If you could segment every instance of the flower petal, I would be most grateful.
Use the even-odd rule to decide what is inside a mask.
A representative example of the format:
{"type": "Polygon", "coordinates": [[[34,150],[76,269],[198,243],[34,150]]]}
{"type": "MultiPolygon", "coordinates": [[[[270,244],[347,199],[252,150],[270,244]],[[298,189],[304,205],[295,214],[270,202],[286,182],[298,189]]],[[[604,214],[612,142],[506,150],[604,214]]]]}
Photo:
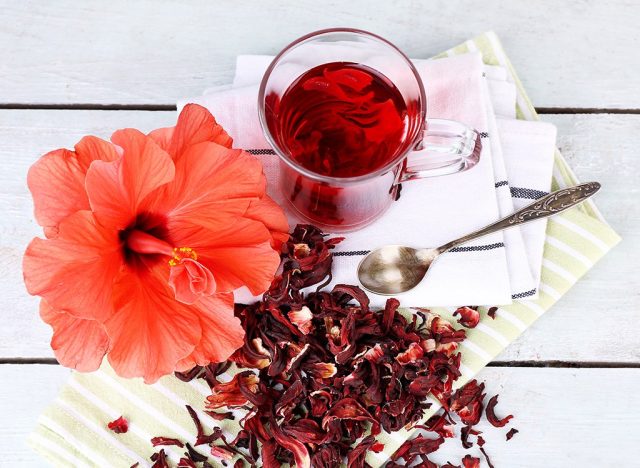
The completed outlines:
{"type": "Polygon", "coordinates": [[[221,362],[227,359],[239,348],[244,344],[244,337],[245,333],[238,318],[233,315],[234,304],[233,293],[223,293],[201,298],[194,306],[198,309],[202,336],[200,341],[192,353],[178,364],[178,369],[187,370],[197,365],[203,366],[213,362],[221,362]]]}
{"type": "Polygon", "coordinates": [[[27,182],[33,197],[35,216],[38,224],[49,229],[47,233],[52,234],[56,232],[58,224],[65,218],[76,211],[89,209],[89,202],[86,195],[84,185],[85,174],[73,152],[65,149],[61,149],[45,154],[28,170],[27,182]]]}
{"type": "Polygon", "coordinates": [[[188,258],[184,258],[181,262],[175,265],[171,266],[168,283],[175,293],[176,300],[186,304],[192,304],[197,301],[199,297],[208,296],[214,293],[216,289],[215,279],[210,270],[195,260],[188,258]]]}
{"type": "Polygon", "coordinates": [[[84,136],[74,147],[79,164],[85,173],[88,169],[93,161],[98,160],[106,161],[108,162],[117,160],[120,156],[114,144],[110,142],[94,136],[84,136]]]}
{"type": "Polygon", "coordinates": [[[133,270],[125,268],[115,281],[113,298],[115,312],[104,324],[112,345],[107,358],[117,374],[123,377],[143,377],[146,383],[152,383],[162,376],[174,372],[178,361],[191,354],[201,338],[201,330],[197,309],[176,301],[164,278],[152,271],[139,269],[133,270]]]}
{"type": "Polygon", "coordinates": [[[76,211],[89,209],[89,203],[85,189],[85,174],[92,161],[97,160],[112,161],[118,156],[113,144],[96,137],[86,136],[75,145],[76,152],[63,149],[50,152],[41,157],[29,170],[27,178],[28,185],[33,195],[36,219],[40,225],[44,227],[47,237],[56,237],[58,224],[65,218],[76,211]]]}
{"type": "Polygon", "coordinates": [[[192,229],[179,232],[178,245],[183,245],[191,247],[198,253],[198,261],[208,268],[214,275],[218,292],[229,292],[246,285],[254,295],[260,294],[269,288],[280,262],[280,255],[270,246],[271,237],[269,232],[262,223],[246,218],[238,218],[220,230],[214,231],[197,227],[192,229]]]}
{"type": "Polygon", "coordinates": [[[178,118],[177,123],[173,132],[171,142],[168,151],[174,159],[178,159],[189,147],[202,142],[214,142],[228,148],[232,147],[232,139],[216,121],[212,114],[205,108],[196,104],[188,104],[182,110],[178,118]]]}
{"type": "Polygon", "coordinates": [[[124,129],[114,133],[111,140],[123,149],[122,157],[112,162],[98,161],[93,162],[86,175],[86,188],[91,207],[100,221],[106,224],[120,228],[125,228],[139,212],[147,195],[162,185],[173,179],[175,169],[170,157],[150,138],[135,129],[124,129]]]}
{"type": "Polygon", "coordinates": [[[92,213],[88,211],[80,211],[68,217],[60,224],[58,238],[45,240],[38,238],[33,239],[26,251],[23,261],[23,268],[25,283],[30,294],[42,296],[53,308],[64,311],[78,318],[92,319],[101,321],[111,314],[111,299],[112,283],[122,263],[122,258],[117,231],[106,229],[97,223],[92,213]]]}
{"type": "Polygon", "coordinates": [[[98,369],[109,346],[109,341],[103,327],[97,321],[76,318],[70,315],[52,308],[46,301],[42,300],[40,304],[40,315],[43,321],[49,324],[53,329],[53,334],[51,345],[57,359],[61,365],[75,369],[82,372],[90,372],[98,369]]]}
{"type": "Polygon", "coordinates": [[[175,127],[156,128],[147,135],[154,140],[158,145],[162,149],[168,153],[173,135],[175,127]]]}
{"type": "Polygon", "coordinates": [[[229,223],[229,219],[245,213],[251,202],[263,197],[266,183],[261,164],[257,158],[244,151],[228,149],[215,143],[201,143],[189,148],[176,163],[176,175],[174,180],[162,189],[161,194],[154,210],[169,214],[169,223],[177,227],[196,224],[215,230],[223,228],[229,223]]]}
{"type": "Polygon", "coordinates": [[[272,236],[272,246],[276,249],[280,249],[281,244],[289,239],[289,225],[285,214],[282,208],[267,195],[260,199],[251,202],[244,216],[251,219],[262,222],[270,231],[272,236]]]}

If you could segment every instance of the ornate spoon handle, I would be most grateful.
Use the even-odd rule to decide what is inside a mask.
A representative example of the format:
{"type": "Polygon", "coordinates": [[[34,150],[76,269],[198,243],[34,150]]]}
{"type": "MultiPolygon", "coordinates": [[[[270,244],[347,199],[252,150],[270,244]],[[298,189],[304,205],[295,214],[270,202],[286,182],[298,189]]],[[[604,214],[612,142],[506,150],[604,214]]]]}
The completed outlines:
{"type": "Polygon", "coordinates": [[[599,182],[589,182],[565,189],[556,191],[538,199],[529,205],[506,217],[481,229],[446,244],[437,249],[441,253],[459,245],[488,234],[529,222],[530,221],[551,216],[561,212],[573,206],[582,202],[597,192],[601,186],[599,182]]]}

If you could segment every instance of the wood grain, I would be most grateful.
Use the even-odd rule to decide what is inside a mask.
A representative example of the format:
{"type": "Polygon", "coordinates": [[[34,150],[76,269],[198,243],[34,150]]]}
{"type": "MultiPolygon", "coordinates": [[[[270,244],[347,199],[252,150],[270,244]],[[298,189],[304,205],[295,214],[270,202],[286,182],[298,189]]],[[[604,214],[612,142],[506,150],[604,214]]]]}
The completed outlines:
{"type": "MultiPolygon", "coordinates": [[[[625,467],[638,466],[634,458],[638,453],[637,438],[634,433],[637,426],[636,415],[640,409],[640,398],[634,390],[640,378],[640,369],[557,369],[485,368],[477,377],[487,383],[487,396],[500,395],[496,413],[500,418],[510,413],[514,415],[513,421],[502,429],[494,428],[485,422],[479,427],[487,443],[485,447],[495,467],[519,468],[584,466],[589,467],[625,467]],[[505,434],[511,426],[520,430],[508,443],[505,439],[505,434]]],[[[449,460],[458,464],[461,452],[459,440],[449,440],[440,453],[433,457],[434,462],[443,463],[449,460]]],[[[483,459],[481,466],[488,466],[475,446],[470,453],[483,459]]]]}
{"type": "Polygon", "coordinates": [[[545,360],[623,362],[640,362],[637,324],[640,319],[640,287],[637,267],[640,263],[640,188],[638,184],[640,136],[640,115],[583,115],[542,116],[558,127],[558,145],[581,182],[595,180],[602,183],[602,192],[595,196],[595,202],[608,221],[622,237],[622,242],[568,292],[562,299],[522,336],[508,347],[498,360],[545,360]]]}
{"type": "MultiPolygon", "coordinates": [[[[559,143],[581,180],[600,180],[604,187],[597,197],[598,205],[624,240],[547,314],[499,357],[500,361],[550,360],[629,363],[640,362],[637,334],[638,312],[640,308],[637,267],[640,262],[640,208],[636,180],[640,165],[636,152],[640,144],[640,115],[562,115],[544,117],[559,126],[559,143]]],[[[57,147],[70,147],[86,133],[107,137],[116,128],[133,126],[146,130],[173,124],[175,112],[42,110],[0,110],[0,160],[4,168],[0,175],[0,211],[5,216],[0,226],[0,289],[3,293],[3,324],[0,328],[0,358],[31,357],[50,357],[49,340],[51,331],[37,317],[37,300],[26,293],[21,278],[21,256],[30,238],[38,234],[39,230],[33,220],[31,200],[24,181],[28,167],[41,154],[57,147]]]]}
{"type": "MultiPolygon", "coordinates": [[[[632,466],[637,455],[637,414],[640,409],[640,395],[637,391],[640,369],[554,369],[488,368],[481,372],[479,379],[486,381],[488,396],[499,393],[500,397],[496,412],[500,416],[512,413],[515,417],[510,425],[502,429],[493,428],[486,424],[479,426],[487,443],[486,448],[496,467],[516,468],[581,466],[598,467],[632,466]],[[520,432],[508,443],[503,436],[510,427],[516,427],[520,432]]],[[[58,366],[24,365],[0,365],[0,380],[12,384],[0,386],[0,408],[2,419],[10,424],[0,424],[0,439],[3,447],[2,466],[43,467],[43,460],[25,444],[25,440],[45,406],[54,399],[59,389],[67,379],[69,371],[58,366]]],[[[464,453],[458,438],[448,441],[432,460],[443,463],[449,460],[457,464],[464,453]]],[[[475,446],[469,453],[480,456],[475,446]]]]}
{"type": "Polygon", "coordinates": [[[430,56],[491,28],[499,34],[535,105],[547,107],[640,108],[640,82],[637,78],[640,60],[637,48],[640,38],[637,20],[640,13],[640,2],[626,0],[561,2],[544,0],[533,3],[526,0],[484,0],[481,5],[467,0],[410,1],[400,0],[354,0],[349,2],[313,0],[275,0],[219,1],[195,0],[177,2],[166,0],[144,0],[132,3],[125,0],[40,2],[0,0],[0,103],[22,103],[175,104],[175,99],[200,94],[204,88],[230,82],[236,55],[243,53],[275,53],[292,40],[311,31],[326,27],[347,26],[371,30],[390,39],[410,55],[419,58],[430,56]]]}
{"type": "Polygon", "coordinates": [[[2,458],[0,466],[7,467],[41,467],[46,466],[42,458],[27,445],[27,436],[34,428],[39,414],[53,401],[70,374],[69,370],[60,366],[44,365],[6,365],[0,365],[0,381],[4,382],[0,387],[0,411],[1,415],[0,432],[0,446],[2,450],[2,458]]]}

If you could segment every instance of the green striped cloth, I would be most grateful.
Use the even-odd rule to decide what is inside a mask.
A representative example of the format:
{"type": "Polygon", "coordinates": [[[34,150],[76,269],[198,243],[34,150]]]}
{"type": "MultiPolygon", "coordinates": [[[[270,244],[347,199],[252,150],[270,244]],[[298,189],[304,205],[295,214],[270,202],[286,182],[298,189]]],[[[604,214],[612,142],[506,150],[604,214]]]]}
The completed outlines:
{"type": "MultiPolygon", "coordinates": [[[[173,377],[165,377],[152,386],[145,385],[139,380],[128,380],[117,377],[105,364],[98,372],[87,374],[74,372],[56,401],[43,413],[30,437],[31,445],[56,466],[102,466],[127,467],[136,462],[142,466],[149,465],[149,456],[154,452],[149,441],[151,437],[161,435],[193,441],[195,428],[183,406],[188,403],[197,410],[203,408],[203,400],[210,391],[203,381],[184,383],[173,377]],[[107,429],[105,424],[123,414],[130,422],[129,433],[117,435],[107,429]]],[[[539,299],[532,301],[521,301],[500,309],[495,320],[486,317],[486,310],[482,310],[482,320],[476,328],[468,331],[468,338],[461,347],[463,357],[461,385],[471,379],[547,310],[605,254],[621,239],[607,224],[591,200],[548,221],[539,299]]],[[[518,86],[517,115],[519,119],[538,120],[537,115],[495,34],[490,32],[444,52],[442,56],[460,54],[475,50],[482,52],[486,64],[504,66],[518,86]]],[[[393,434],[382,434],[380,439],[385,445],[384,452],[369,455],[368,463],[379,467],[411,435],[411,431],[401,431],[393,434]]],[[[556,149],[552,188],[557,189],[577,184],[577,180],[560,153],[556,149]]],[[[219,425],[230,434],[237,431],[236,423],[227,421],[220,423],[200,412],[203,423],[209,426],[219,425]]],[[[184,450],[167,446],[166,451],[174,465],[184,450]]],[[[444,316],[451,317],[451,310],[437,309],[444,316]]],[[[438,408],[435,402],[430,414],[438,408]]]]}

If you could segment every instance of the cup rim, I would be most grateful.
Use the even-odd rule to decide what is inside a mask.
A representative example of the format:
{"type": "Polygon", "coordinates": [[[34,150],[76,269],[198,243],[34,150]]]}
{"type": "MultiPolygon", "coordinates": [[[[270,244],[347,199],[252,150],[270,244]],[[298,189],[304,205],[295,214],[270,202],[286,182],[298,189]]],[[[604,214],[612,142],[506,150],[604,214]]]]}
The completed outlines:
{"type": "MultiPolygon", "coordinates": [[[[426,101],[426,95],[423,82],[416,68],[406,54],[388,40],[374,33],[365,30],[353,28],[343,28],[338,27],[318,30],[302,36],[285,46],[273,59],[262,77],[258,95],[258,111],[260,123],[264,135],[272,148],[282,161],[293,169],[309,178],[334,185],[339,184],[347,184],[365,181],[379,176],[389,171],[405,158],[417,141],[412,142],[405,151],[382,167],[372,172],[358,176],[346,177],[337,177],[323,175],[310,170],[299,164],[287,155],[280,147],[272,136],[267,124],[264,102],[267,82],[273,70],[278,64],[280,60],[290,49],[307,40],[323,35],[337,33],[350,33],[370,37],[387,45],[397,52],[406,63],[413,74],[418,85],[421,100],[420,105],[423,111],[426,101]]],[[[421,132],[417,132],[416,141],[420,136],[421,132]]],[[[421,111],[423,122],[426,117],[421,111]]]]}

